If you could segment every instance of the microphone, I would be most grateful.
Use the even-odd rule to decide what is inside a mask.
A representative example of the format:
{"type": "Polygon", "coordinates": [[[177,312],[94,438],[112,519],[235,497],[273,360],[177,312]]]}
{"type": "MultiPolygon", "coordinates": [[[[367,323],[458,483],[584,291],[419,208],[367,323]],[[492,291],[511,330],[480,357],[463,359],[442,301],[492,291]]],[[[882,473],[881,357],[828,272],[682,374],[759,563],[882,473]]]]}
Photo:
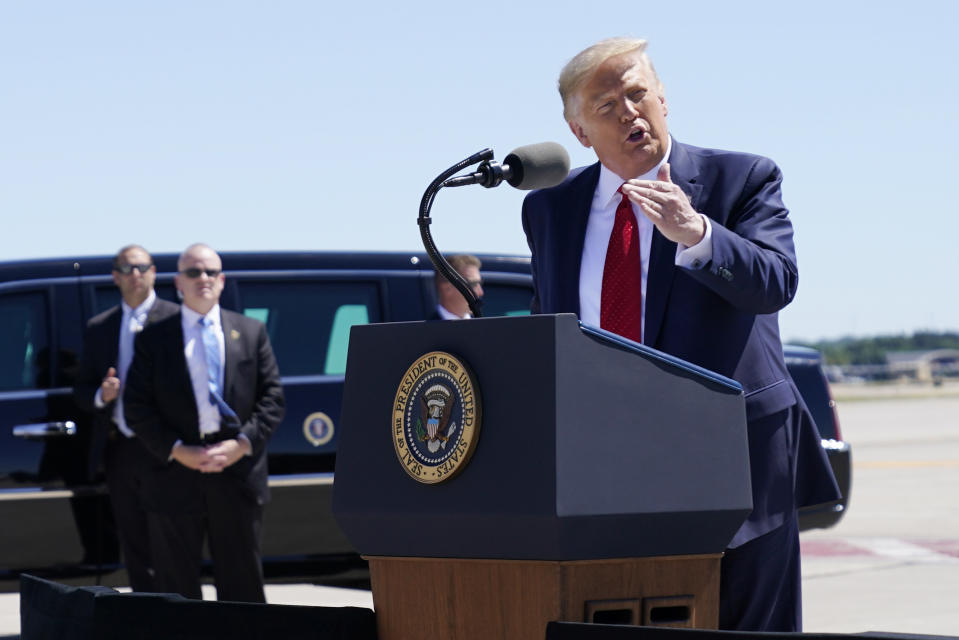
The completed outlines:
{"type": "Polygon", "coordinates": [[[441,187],[453,187],[477,184],[490,188],[500,185],[504,180],[517,189],[526,190],[545,188],[557,185],[568,176],[570,165],[570,160],[567,152],[563,146],[554,142],[545,142],[518,147],[506,156],[502,164],[488,159],[480,164],[477,171],[461,176],[451,178],[442,183],[441,187]]]}

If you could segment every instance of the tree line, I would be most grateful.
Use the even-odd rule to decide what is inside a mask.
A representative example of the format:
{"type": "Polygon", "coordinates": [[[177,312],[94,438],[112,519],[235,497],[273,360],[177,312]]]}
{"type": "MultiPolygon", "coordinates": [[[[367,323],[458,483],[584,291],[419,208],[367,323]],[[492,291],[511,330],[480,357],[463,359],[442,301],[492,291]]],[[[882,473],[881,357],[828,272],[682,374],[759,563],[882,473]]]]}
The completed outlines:
{"type": "Polygon", "coordinates": [[[814,348],[822,352],[826,364],[848,365],[885,364],[887,353],[898,351],[922,351],[940,349],[959,349],[959,333],[949,332],[918,331],[910,335],[894,335],[867,337],[849,337],[811,342],[801,341],[793,342],[800,345],[814,348]]]}

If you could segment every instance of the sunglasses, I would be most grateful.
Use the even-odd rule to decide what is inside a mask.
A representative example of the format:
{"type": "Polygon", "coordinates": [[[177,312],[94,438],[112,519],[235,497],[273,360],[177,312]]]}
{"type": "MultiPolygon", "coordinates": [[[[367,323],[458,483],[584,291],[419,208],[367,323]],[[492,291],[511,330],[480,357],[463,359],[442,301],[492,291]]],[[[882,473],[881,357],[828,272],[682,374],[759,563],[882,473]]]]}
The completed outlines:
{"type": "Polygon", "coordinates": [[[146,273],[153,265],[144,263],[145,264],[122,264],[114,266],[114,270],[124,275],[129,275],[135,270],[142,274],[146,273]]]}
{"type": "Polygon", "coordinates": [[[189,278],[194,279],[198,278],[204,274],[211,278],[217,277],[223,270],[217,269],[202,269],[193,267],[185,269],[179,272],[189,278]]]}

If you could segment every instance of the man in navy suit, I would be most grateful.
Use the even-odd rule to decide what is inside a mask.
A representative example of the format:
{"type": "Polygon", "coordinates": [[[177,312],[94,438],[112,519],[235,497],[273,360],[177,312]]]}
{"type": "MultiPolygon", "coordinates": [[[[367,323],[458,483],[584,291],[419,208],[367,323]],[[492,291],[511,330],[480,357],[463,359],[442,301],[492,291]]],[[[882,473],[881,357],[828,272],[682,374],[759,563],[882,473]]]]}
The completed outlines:
{"type": "Polygon", "coordinates": [[[839,494],[813,422],[786,370],[776,314],[795,296],[798,278],[791,223],[781,197],[781,173],[772,161],[759,156],[688,146],[670,137],[666,122],[668,110],[664,90],[645,52],[646,41],[618,38],[600,42],[575,56],[562,71],[559,82],[566,121],[580,143],[595,150],[599,163],[576,170],[559,186],[530,193],[523,205],[523,223],[531,251],[535,293],[531,308],[534,313],[576,312],[584,323],[599,326],[739,381],[745,392],[754,509],[731,541],[722,561],[720,593],[720,629],[795,631],[802,629],[797,507],[838,499],[839,494]]]}
{"type": "Polygon", "coordinates": [[[135,354],[123,396],[127,423],[154,458],[146,480],[146,506],[156,590],[201,599],[200,574],[204,538],[208,538],[218,600],[265,602],[260,549],[263,508],[269,498],[266,443],[284,415],[285,405],[277,364],[263,322],[220,308],[219,301],[225,282],[220,256],[206,244],[194,244],[181,253],[175,284],[183,299],[179,313],[147,327],[135,341],[135,354]]]}

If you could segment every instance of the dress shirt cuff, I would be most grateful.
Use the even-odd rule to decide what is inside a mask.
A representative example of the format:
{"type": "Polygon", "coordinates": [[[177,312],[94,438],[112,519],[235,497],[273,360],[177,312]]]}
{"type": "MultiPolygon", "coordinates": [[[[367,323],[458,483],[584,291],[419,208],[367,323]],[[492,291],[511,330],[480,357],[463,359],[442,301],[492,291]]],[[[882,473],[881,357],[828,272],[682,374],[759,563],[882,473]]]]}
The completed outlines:
{"type": "Polygon", "coordinates": [[[183,443],[182,439],[177,439],[171,448],[170,453],[167,460],[169,462],[173,460],[174,459],[173,452],[177,446],[183,444],[183,443]]]}
{"type": "Polygon", "coordinates": [[[94,400],[94,404],[95,408],[99,409],[103,409],[106,405],[102,398],[102,388],[98,387],[95,393],[94,400]]]}
{"type": "Polygon", "coordinates": [[[236,438],[238,442],[243,441],[241,442],[246,442],[249,446],[249,451],[244,453],[244,456],[252,456],[253,448],[252,443],[248,437],[244,433],[239,433],[236,438]]]}
{"type": "Polygon", "coordinates": [[[706,228],[704,236],[699,243],[690,247],[682,244],[677,244],[677,248],[675,262],[676,266],[691,269],[702,269],[712,258],[712,247],[711,242],[712,228],[710,219],[706,216],[701,214],[706,228]]]}

